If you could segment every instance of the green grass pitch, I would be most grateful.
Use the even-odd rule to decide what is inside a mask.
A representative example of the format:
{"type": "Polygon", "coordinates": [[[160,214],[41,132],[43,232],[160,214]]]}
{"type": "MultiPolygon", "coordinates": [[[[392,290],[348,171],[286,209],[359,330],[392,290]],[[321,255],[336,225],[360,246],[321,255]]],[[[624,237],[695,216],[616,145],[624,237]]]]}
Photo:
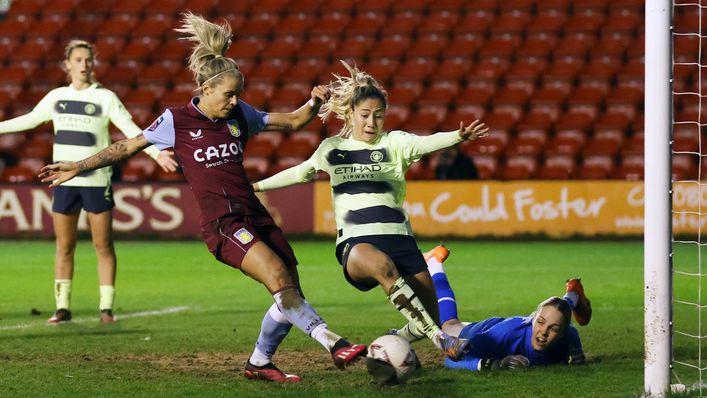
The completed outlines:
{"type": "MultiPolygon", "coordinates": [[[[264,312],[272,302],[263,286],[213,259],[201,242],[116,242],[119,264],[115,312],[120,320],[111,326],[98,323],[98,293],[95,257],[90,243],[82,241],[77,249],[72,308],[76,322],[52,327],[44,324],[54,308],[52,290],[54,245],[50,242],[0,242],[0,396],[217,397],[397,396],[582,397],[613,397],[640,396],[643,384],[643,335],[642,242],[446,242],[453,252],[445,265],[459,305],[460,318],[470,322],[488,317],[529,314],[542,299],[563,293],[566,277],[581,276],[595,310],[591,324],[579,328],[590,364],[572,368],[560,366],[491,374],[447,370],[442,367],[442,358],[427,340],[413,345],[423,361],[423,370],[405,386],[382,388],[372,385],[362,362],[343,372],[334,368],[326,351],[294,327],[274,359],[285,370],[299,373],[304,381],[294,386],[247,381],[242,375],[243,364],[253,347],[264,312]],[[173,313],[149,315],[144,312],[176,309],[173,313]],[[34,308],[42,314],[30,314],[34,308]]],[[[304,294],[333,329],[353,341],[368,343],[391,327],[403,326],[404,318],[391,307],[380,288],[364,294],[347,285],[333,254],[333,242],[293,241],[299,260],[304,294]]],[[[436,241],[419,242],[423,251],[436,245],[436,241]]]]}

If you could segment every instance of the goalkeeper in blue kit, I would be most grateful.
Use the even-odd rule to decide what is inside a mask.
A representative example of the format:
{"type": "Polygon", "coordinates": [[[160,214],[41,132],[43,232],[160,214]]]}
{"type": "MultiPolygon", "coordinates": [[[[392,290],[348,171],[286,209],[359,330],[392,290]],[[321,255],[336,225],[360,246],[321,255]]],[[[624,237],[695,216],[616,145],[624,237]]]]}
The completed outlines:
{"type": "MultiPolygon", "coordinates": [[[[473,346],[459,362],[445,360],[445,367],[456,369],[465,369],[474,371],[525,368],[531,366],[554,364],[581,364],[586,361],[577,329],[570,324],[571,314],[580,325],[587,325],[591,318],[591,306],[579,279],[570,279],[566,285],[566,293],[563,298],[551,297],[542,302],[531,315],[505,318],[495,317],[471,323],[461,322],[458,318],[455,297],[446,275],[442,264],[449,254],[448,248],[440,245],[424,255],[437,292],[440,319],[443,331],[450,335],[470,340],[473,346]]],[[[403,328],[398,334],[407,337],[403,328]]]]}

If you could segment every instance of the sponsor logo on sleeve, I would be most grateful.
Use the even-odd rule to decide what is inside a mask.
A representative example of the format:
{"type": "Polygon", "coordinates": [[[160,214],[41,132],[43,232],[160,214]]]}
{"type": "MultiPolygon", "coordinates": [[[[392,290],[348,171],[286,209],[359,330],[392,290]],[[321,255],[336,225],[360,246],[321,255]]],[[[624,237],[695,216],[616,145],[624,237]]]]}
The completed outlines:
{"type": "Polygon", "coordinates": [[[239,230],[235,232],[233,236],[239,241],[244,244],[246,244],[250,243],[253,239],[253,235],[245,228],[240,228],[239,230]]]}
{"type": "Polygon", "coordinates": [[[155,131],[159,125],[163,122],[164,118],[161,116],[153,122],[148,128],[147,130],[150,131],[155,131]]]}

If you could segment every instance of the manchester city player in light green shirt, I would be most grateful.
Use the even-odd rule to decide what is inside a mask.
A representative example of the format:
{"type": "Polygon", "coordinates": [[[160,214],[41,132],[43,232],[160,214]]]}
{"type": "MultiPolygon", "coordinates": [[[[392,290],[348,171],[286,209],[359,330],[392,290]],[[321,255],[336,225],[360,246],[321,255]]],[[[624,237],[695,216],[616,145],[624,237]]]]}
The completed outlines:
{"type": "MultiPolygon", "coordinates": [[[[135,137],[143,131],[135,124],[116,94],[93,81],[92,73],[95,60],[95,50],[89,42],[74,39],[66,46],[64,66],[71,80],[70,85],[52,90],[27,114],[0,123],[0,134],[11,133],[28,130],[51,120],[55,131],[53,158],[55,162],[81,159],[99,152],[111,144],[108,126],[111,121],[128,137],[135,137]]],[[[87,212],[93,242],[98,259],[98,263],[101,321],[109,323],[114,321],[112,310],[115,291],[116,258],[112,236],[112,213],[111,168],[103,168],[80,176],[64,186],[55,188],[53,193],[52,216],[56,239],[55,274],[54,290],[57,310],[47,322],[55,324],[71,320],[70,303],[71,284],[74,270],[74,252],[76,245],[79,213],[82,208],[87,212]]],[[[153,147],[145,151],[166,171],[175,171],[177,164],[168,154],[153,147]]]]}
{"type": "Polygon", "coordinates": [[[439,319],[434,286],[421,253],[416,244],[407,214],[403,208],[406,191],[405,174],[411,164],[426,154],[464,141],[485,137],[489,129],[477,120],[465,127],[462,122],[459,130],[434,134],[429,136],[417,136],[401,131],[382,132],[387,100],[385,91],[371,76],[344,63],[352,76],[338,76],[330,85],[331,98],[321,109],[320,114],[324,119],[332,112],[345,123],[338,136],[325,139],[311,157],[301,164],[254,184],[255,191],[271,190],[311,180],[318,170],[329,173],[338,232],[336,254],[348,282],[360,290],[367,291],[380,284],[390,302],[410,321],[400,334],[407,333],[409,339],[427,337],[451,359],[457,361],[470,348],[468,342],[446,334],[438,327],[439,319]]]}

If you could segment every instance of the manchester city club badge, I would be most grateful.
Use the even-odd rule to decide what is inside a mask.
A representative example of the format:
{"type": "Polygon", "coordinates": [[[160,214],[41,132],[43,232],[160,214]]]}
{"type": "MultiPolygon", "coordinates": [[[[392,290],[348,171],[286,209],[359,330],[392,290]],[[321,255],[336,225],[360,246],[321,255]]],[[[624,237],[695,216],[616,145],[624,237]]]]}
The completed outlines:
{"type": "Polygon", "coordinates": [[[238,137],[241,135],[237,122],[234,120],[232,121],[227,122],[228,127],[231,134],[233,136],[237,138],[238,137]]]}

